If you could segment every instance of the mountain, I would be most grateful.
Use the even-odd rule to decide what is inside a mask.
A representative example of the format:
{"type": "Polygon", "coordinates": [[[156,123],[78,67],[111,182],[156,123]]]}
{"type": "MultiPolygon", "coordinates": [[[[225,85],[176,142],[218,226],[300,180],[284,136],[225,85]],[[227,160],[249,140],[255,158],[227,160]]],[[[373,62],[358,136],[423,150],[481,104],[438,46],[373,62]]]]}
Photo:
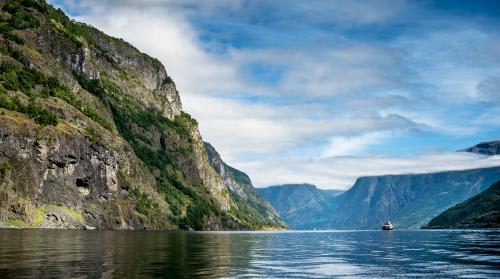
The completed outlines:
{"type": "Polygon", "coordinates": [[[3,226],[56,228],[139,229],[243,229],[282,228],[282,224],[270,206],[254,193],[248,177],[231,168],[233,180],[214,168],[199,132],[197,122],[183,111],[179,95],[174,82],[159,61],[141,52],[123,40],[111,37],[88,25],[70,20],[61,10],[55,9],[41,0],[0,1],[0,220],[3,226]]]}
{"type": "Polygon", "coordinates": [[[448,209],[430,221],[424,228],[495,228],[500,228],[500,180],[481,193],[463,202],[448,209]]]}
{"type": "Polygon", "coordinates": [[[481,192],[494,182],[500,180],[500,167],[420,174],[373,176],[359,178],[351,189],[336,198],[334,209],[326,226],[341,229],[374,229],[379,227],[383,220],[390,219],[397,228],[418,228],[425,224],[434,216],[453,205],[463,201],[481,192]]]}
{"type": "Polygon", "coordinates": [[[344,191],[337,190],[321,190],[310,184],[286,184],[284,185],[271,186],[266,188],[257,188],[257,191],[268,200],[277,211],[290,228],[297,229],[312,229],[326,222],[330,213],[334,198],[344,191]]]}
{"type": "Polygon", "coordinates": [[[335,197],[340,195],[345,192],[345,190],[329,189],[322,189],[324,190],[320,190],[328,194],[332,197],[335,197]]]}
{"type": "Polygon", "coordinates": [[[499,155],[500,153],[500,141],[492,141],[488,142],[483,142],[468,148],[458,151],[465,152],[469,152],[487,155],[499,155]]]}
{"type": "Polygon", "coordinates": [[[396,228],[419,228],[435,216],[452,206],[480,193],[493,183],[500,180],[500,167],[420,174],[394,175],[375,176],[358,178],[352,188],[338,196],[333,196],[327,191],[318,189],[312,185],[304,184],[275,186],[257,189],[272,205],[289,226],[294,229],[378,229],[384,220],[389,219],[395,224],[396,228]]]}
{"type": "Polygon", "coordinates": [[[221,158],[219,154],[211,144],[205,142],[204,145],[210,164],[223,179],[225,184],[229,187],[230,191],[229,193],[235,203],[231,207],[235,209],[233,215],[244,220],[249,218],[245,216],[255,216],[252,226],[260,228],[264,228],[271,225],[284,227],[286,226],[272,206],[259,194],[253,186],[250,177],[246,174],[226,164],[221,158]]]}

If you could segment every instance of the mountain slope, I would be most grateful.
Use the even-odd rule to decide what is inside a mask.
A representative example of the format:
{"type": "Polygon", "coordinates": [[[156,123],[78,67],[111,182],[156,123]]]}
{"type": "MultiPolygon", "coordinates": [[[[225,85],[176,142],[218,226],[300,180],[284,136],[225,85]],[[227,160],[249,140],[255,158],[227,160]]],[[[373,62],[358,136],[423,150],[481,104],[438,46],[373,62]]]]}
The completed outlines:
{"type": "Polygon", "coordinates": [[[325,227],[344,229],[373,229],[378,228],[383,220],[390,219],[397,228],[418,228],[427,223],[430,219],[451,206],[475,195],[481,192],[494,182],[500,180],[500,167],[421,174],[397,175],[391,175],[359,178],[351,189],[336,198],[336,204],[325,227]]]}
{"type": "Polygon", "coordinates": [[[450,208],[431,220],[425,228],[500,228],[500,182],[497,182],[479,194],[461,203],[450,208]]]}
{"type": "Polygon", "coordinates": [[[265,188],[257,188],[257,191],[269,201],[288,225],[294,229],[312,229],[319,226],[327,221],[333,204],[334,197],[339,194],[338,191],[330,191],[318,189],[313,185],[309,184],[287,184],[285,185],[272,186],[265,188]]]}
{"type": "Polygon", "coordinates": [[[492,141],[488,142],[483,142],[468,148],[458,151],[465,152],[469,152],[487,155],[499,155],[500,153],[500,141],[492,141]]]}
{"type": "Polygon", "coordinates": [[[260,195],[253,186],[249,177],[244,173],[227,165],[221,158],[219,154],[212,145],[206,142],[204,144],[210,164],[223,179],[225,184],[229,187],[231,196],[233,201],[236,202],[233,206],[234,210],[233,214],[241,220],[247,220],[255,223],[249,224],[255,227],[264,228],[268,226],[281,227],[285,227],[285,223],[281,219],[278,214],[270,204],[263,198],[260,195]],[[254,216],[254,218],[250,218],[250,216],[254,216]]]}
{"type": "Polygon", "coordinates": [[[390,175],[359,178],[351,189],[337,196],[332,196],[328,191],[317,189],[312,185],[291,185],[275,186],[257,189],[273,206],[292,229],[378,229],[384,220],[389,219],[399,228],[418,228],[427,223],[430,219],[452,206],[480,193],[494,182],[500,180],[500,167],[489,168],[421,174],[397,175],[390,175]]]}
{"type": "MultiPolygon", "coordinates": [[[[275,219],[259,216],[241,214],[240,207],[245,207],[241,200],[236,200],[232,189],[210,163],[196,121],[184,112],[174,83],[159,61],[144,54],[123,40],[110,37],[90,26],[72,21],[60,10],[55,9],[42,0],[0,1],[0,222],[13,226],[76,228],[90,227],[104,229],[232,229],[269,227],[277,224],[275,219]]],[[[268,206],[257,201],[247,207],[268,206]]]]}

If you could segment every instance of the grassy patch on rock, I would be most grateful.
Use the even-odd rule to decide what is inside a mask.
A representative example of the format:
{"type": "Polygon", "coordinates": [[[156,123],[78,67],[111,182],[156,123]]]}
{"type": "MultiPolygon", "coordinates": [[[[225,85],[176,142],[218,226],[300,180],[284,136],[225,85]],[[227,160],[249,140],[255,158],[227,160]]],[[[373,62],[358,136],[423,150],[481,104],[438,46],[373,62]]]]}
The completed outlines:
{"type": "Polygon", "coordinates": [[[34,227],[30,224],[23,221],[19,219],[14,219],[16,220],[11,220],[1,221],[0,224],[1,224],[8,227],[19,228],[30,228],[34,227]]]}
{"type": "Polygon", "coordinates": [[[81,214],[70,208],[65,206],[53,205],[45,205],[35,209],[34,217],[33,226],[38,227],[43,223],[46,218],[45,217],[47,212],[54,209],[62,212],[71,217],[75,220],[82,224],[84,223],[84,220],[81,214]]]}

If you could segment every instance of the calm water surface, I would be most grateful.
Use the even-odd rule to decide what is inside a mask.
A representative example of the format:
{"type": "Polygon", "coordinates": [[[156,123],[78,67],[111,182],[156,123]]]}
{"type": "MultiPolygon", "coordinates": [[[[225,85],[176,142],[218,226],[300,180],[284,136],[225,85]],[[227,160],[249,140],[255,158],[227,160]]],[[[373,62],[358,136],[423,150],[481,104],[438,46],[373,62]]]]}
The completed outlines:
{"type": "Polygon", "coordinates": [[[132,232],[98,231],[28,230],[5,230],[0,230],[0,278],[146,278],[151,277],[176,278],[180,277],[239,278],[263,277],[270,278],[328,278],[335,277],[358,278],[397,277],[480,278],[500,278],[500,231],[333,231],[311,232],[132,232]]]}

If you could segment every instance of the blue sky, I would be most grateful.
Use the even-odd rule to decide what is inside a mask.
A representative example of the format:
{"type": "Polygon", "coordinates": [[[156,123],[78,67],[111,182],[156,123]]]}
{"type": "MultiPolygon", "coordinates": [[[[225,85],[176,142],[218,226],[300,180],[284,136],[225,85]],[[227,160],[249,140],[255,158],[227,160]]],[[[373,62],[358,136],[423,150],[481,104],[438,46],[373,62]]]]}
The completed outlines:
{"type": "Polygon", "coordinates": [[[72,0],[51,1],[76,19],[93,25],[114,36],[123,38],[149,54],[160,59],[178,86],[184,109],[198,119],[203,137],[214,145],[228,163],[247,172],[257,186],[284,183],[311,182],[323,188],[348,188],[358,176],[395,173],[422,172],[500,165],[499,158],[478,156],[453,152],[483,141],[500,139],[500,1],[305,1],[173,0],[78,1],[72,0]]]}

